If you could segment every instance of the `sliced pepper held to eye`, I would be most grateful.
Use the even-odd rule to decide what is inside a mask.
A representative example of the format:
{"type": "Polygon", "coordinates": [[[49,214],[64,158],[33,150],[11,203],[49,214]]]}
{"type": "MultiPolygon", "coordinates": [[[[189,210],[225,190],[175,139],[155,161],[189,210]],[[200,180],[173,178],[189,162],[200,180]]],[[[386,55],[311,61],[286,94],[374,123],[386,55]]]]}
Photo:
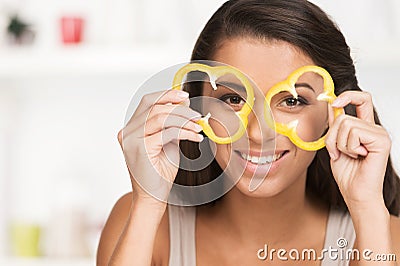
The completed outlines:
{"type": "MultiPolygon", "coordinates": [[[[317,96],[317,101],[324,101],[330,104],[336,99],[336,95],[334,93],[334,83],[329,73],[323,68],[316,66],[304,66],[291,73],[287,79],[274,85],[268,92],[265,98],[264,113],[267,124],[272,128],[274,128],[277,133],[288,137],[295,145],[304,150],[311,151],[319,150],[325,146],[325,135],[315,141],[308,142],[301,139],[297,132],[298,120],[294,120],[287,123],[279,123],[275,121],[269,112],[272,98],[280,92],[289,92],[296,99],[299,97],[296,90],[295,85],[299,78],[304,74],[308,72],[312,72],[320,75],[323,79],[323,92],[317,96]]],[[[334,118],[344,113],[343,108],[334,108],[334,118]]]]}
{"type": "Polygon", "coordinates": [[[176,73],[173,82],[173,89],[182,90],[182,85],[184,77],[189,73],[195,71],[199,71],[205,73],[209,76],[211,86],[215,90],[217,89],[216,80],[220,77],[229,74],[235,75],[244,86],[248,97],[242,109],[235,113],[238,117],[240,121],[240,125],[236,133],[228,137],[220,137],[216,135],[209,123],[209,118],[213,115],[209,113],[198,121],[197,123],[202,126],[204,133],[213,141],[218,144],[229,144],[236,141],[242,137],[246,130],[248,122],[248,117],[254,105],[254,92],[251,84],[249,80],[242,72],[235,68],[227,65],[217,66],[213,66],[197,63],[191,63],[181,67],[176,73]]]}

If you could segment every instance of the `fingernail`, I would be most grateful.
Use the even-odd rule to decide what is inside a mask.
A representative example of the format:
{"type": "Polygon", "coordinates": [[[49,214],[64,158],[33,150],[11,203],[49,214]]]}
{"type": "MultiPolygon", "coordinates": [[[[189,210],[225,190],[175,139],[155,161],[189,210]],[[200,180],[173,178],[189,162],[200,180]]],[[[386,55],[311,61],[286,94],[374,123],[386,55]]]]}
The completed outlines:
{"type": "Polygon", "coordinates": [[[189,97],[189,93],[185,91],[178,91],[177,96],[178,94],[178,97],[184,98],[188,98],[189,97]]]}
{"type": "Polygon", "coordinates": [[[185,106],[189,107],[190,105],[190,99],[187,99],[183,102],[185,106]]]}
{"type": "Polygon", "coordinates": [[[348,104],[350,101],[349,99],[342,97],[344,98],[336,98],[332,104],[331,106],[334,107],[342,107],[348,104]]]}
{"type": "Polygon", "coordinates": [[[197,115],[192,117],[191,116],[191,120],[195,122],[199,121],[202,117],[202,115],[201,114],[196,112],[197,115]]]}
{"type": "Polygon", "coordinates": [[[203,127],[198,124],[195,124],[194,126],[195,130],[199,132],[203,130],[202,128],[203,127]]]}
{"type": "Polygon", "coordinates": [[[336,155],[333,153],[329,152],[329,154],[332,160],[336,160],[336,155]]]}
{"type": "Polygon", "coordinates": [[[202,134],[198,134],[199,140],[199,142],[202,142],[204,140],[204,136],[202,134]]]}

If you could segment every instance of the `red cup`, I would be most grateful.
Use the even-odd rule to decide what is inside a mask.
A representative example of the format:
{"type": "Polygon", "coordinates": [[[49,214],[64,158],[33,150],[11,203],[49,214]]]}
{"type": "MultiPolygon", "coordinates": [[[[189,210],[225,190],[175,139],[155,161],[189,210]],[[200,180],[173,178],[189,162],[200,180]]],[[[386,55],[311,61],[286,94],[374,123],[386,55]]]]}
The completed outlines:
{"type": "Polygon", "coordinates": [[[76,44],[81,42],[82,40],[84,22],[83,18],[77,17],[67,16],[65,16],[61,18],[61,25],[62,39],[64,44],[76,44]]]}

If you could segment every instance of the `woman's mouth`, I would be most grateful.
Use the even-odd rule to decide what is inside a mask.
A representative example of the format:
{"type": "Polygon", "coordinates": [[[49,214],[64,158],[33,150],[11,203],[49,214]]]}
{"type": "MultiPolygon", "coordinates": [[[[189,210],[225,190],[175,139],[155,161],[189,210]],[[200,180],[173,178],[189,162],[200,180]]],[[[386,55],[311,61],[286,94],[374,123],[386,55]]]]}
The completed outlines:
{"type": "Polygon", "coordinates": [[[249,152],[235,150],[235,152],[238,156],[238,162],[245,171],[246,172],[254,177],[259,175],[259,177],[264,176],[269,173],[274,172],[278,167],[283,158],[290,152],[288,150],[284,150],[272,152],[263,152],[247,151],[249,152]]]}
{"type": "Polygon", "coordinates": [[[266,156],[258,156],[254,155],[252,156],[243,152],[238,151],[239,155],[244,159],[254,164],[264,165],[265,164],[270,164],[280,159],[287,151],[284,151],[280,153],[266,156]]]}

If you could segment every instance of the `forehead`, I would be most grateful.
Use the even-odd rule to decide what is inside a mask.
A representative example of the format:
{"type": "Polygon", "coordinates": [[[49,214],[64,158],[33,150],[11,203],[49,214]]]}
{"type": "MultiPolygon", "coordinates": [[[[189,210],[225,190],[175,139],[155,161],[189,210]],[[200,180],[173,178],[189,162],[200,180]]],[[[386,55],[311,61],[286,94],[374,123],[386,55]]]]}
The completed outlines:
{"type": "Polygon", "coordinates": [[[294,70],[306,65],[314,65],[313,61],[298,48],[284,41],[264,41],[248,38],[237,38],[225,40],[214,55],[213,60],[227,64],[236,67],[252,79],[261,90],[265,91],[276,83],[286,79],[294,70]]]}

